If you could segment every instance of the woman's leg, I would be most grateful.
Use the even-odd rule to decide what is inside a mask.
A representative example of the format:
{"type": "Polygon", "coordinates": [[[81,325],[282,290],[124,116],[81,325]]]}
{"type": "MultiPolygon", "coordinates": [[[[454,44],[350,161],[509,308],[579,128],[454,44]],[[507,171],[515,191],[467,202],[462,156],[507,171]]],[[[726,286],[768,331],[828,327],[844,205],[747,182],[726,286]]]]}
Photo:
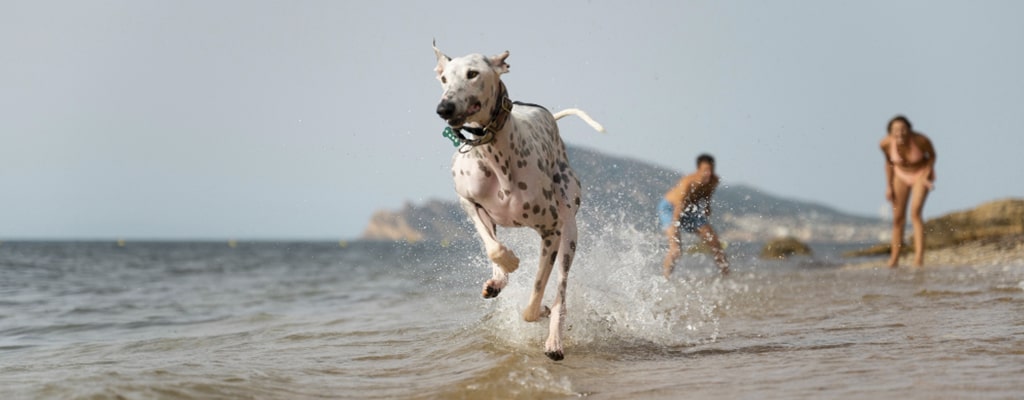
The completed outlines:
{"type": "Polygon", "coordinates": [[[893,183],[893,225],[889,267],[897,267],[900,254],[902,249],[904,232],[906,221],[907,204],[910,196],[911,187],[901,182],[897,181],[893,183]]]}
{"type": "Polygon", "coordinates": [[[913,227],[913,237],[915,253],[914,261],[914,265],[918,267],[923,265],[925,241],[925,237],[924,224],[922,216],[923,207],[929,190],[925,184],[918,182],[913,187],[910,205],[911,220],[913,227]]]}

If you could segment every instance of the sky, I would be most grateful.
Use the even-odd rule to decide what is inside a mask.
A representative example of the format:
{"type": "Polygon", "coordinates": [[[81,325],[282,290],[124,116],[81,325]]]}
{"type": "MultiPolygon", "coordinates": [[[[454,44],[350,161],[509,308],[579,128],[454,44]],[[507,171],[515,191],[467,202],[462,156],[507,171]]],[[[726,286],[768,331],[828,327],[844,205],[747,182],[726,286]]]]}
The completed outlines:
{"type": "Polygon", "coordinates": [[[449,168],[453,149],[434,110],[441,94],[431,40],[449,56],[510,51],[510,73],[502,76],[513,100],[542,104],[552,110],[580,107],[608,129],[601,135],[573,117],[559,121],[565,143],[687,172],[700,152],[712,152],[724,184],[748,184],[773,195],[817,202],[855,215],[878,216],[886,209],[883,158],[878,146],[889,118],[902,113],[935,143],[937,183],[925,206],[925,218],[973,207],[990,200],[1024,196],[1024,50],[1024,1],[542,1],[488,2],[188,0],[15,1],[0,4],[0,239],[357,239],[374,211],[435,199],[455,200],[449,168]]]}

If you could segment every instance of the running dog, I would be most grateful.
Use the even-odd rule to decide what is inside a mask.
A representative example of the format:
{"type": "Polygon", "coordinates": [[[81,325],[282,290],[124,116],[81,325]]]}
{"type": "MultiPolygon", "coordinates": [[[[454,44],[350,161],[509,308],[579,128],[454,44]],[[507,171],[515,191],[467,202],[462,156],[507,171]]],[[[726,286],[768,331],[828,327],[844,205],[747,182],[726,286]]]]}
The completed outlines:
{"type": "Polygon", "coordinates": [[[539,267],[529,302],[522,315],[525,321],[531,322],[550,315],[549,333],[545,346],[545,355],[556,361],[564,358],[561,335],[566,315],[565,299],[568,273],[576,251],[577,227],[575,217],[581,203],[581,188],[579,180],[569,164],[556,120],[568,115],[578,116],[595,129],[603,132],[604,128],[579,109],[567,109],[553,114],[541,106],[511,101],[500,76],[509,71],[508,51],[492,57],[474,54],[452,59],[435,46],[437,62],[436,73],[444,91],[435,111],[448,124],[445,133],[459,149],[453,157],[452,175],[461,206],[467,212],[483,242],[488,257],[492,262],[493,276],[483,284],[483,298],[495,298],[508,283],[508,275],[519,268],[519,257],[497,239],[496,226],[533,228],[540,236],[542,241],[539,267]],[[560,262],[557,292],[551,309],[541,304],[550,273],[555,263],[560,262]]]}

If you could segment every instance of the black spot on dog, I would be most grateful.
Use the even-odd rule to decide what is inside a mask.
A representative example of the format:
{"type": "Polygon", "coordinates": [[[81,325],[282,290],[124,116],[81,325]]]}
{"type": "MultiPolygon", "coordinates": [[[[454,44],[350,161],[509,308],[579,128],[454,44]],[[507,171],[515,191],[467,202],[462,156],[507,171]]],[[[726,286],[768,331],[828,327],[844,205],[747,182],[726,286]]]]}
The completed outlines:
{"type": "Polygon", "coordinates": [[[526,183],[524,182],[519,182],[518,184],[518,188],[521,190],[527,190],[528,187],[526,183]]]}

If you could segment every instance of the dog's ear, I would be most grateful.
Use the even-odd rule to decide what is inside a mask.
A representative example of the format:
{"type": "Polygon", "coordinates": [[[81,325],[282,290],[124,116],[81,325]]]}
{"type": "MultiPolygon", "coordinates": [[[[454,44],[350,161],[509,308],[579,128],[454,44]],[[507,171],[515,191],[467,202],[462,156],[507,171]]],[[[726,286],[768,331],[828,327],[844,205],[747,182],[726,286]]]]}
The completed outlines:
{"type": "Polygon", "coordinates": [[[499,74],[503,74],[509,72],[509,65],[505,61],[509,55],[509,51],[506,50],[502,53],[498,55],[494,56],[489,59],[490,64],[499,74]]]}
{"type": "Polygon", "coordinates": [[[436,39],[433,43],[433,49],[435,53],[437,60],[437,66],[435,67],[435,71],[439,78],[443,73],[446,65],[448,61],[451,61],[451,58],[446,55],[440,50],[436,46],[436,39]]]}

